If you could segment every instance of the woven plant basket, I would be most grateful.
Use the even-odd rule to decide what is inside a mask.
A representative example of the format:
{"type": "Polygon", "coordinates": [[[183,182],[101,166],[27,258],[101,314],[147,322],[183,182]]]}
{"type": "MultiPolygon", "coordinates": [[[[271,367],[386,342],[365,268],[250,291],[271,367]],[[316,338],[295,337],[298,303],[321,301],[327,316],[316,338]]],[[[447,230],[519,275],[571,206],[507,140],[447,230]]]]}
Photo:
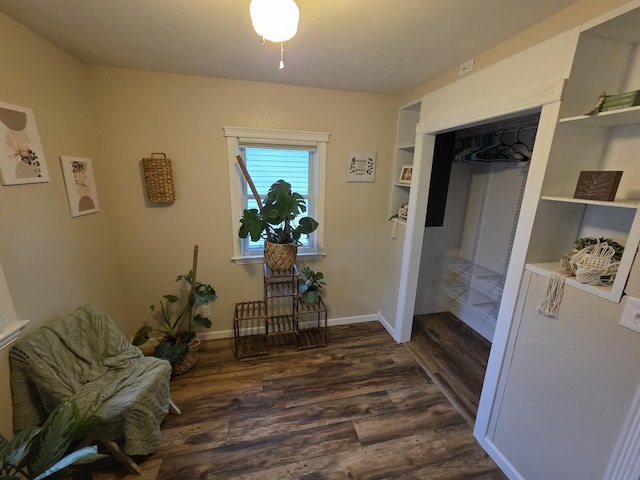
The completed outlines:
{"type": "Polygon", "coordinates": [[[195,364],[197,360],[199,347],[202,341],[196,337],[189,343],[189,348],[187,353],[183,359],[175,364],[172,369],[173,375],[180,375],[185,373],[189,371],[195,364]]]}
{"type": "Polygon", "coordinates": [[[279,271],[288,270],[292,268],[296,261],[298,248],[298,243],[284,244],[277,244],[266,241],[264,243],[264,256],[265,264],[272,270],[279,271]]]}

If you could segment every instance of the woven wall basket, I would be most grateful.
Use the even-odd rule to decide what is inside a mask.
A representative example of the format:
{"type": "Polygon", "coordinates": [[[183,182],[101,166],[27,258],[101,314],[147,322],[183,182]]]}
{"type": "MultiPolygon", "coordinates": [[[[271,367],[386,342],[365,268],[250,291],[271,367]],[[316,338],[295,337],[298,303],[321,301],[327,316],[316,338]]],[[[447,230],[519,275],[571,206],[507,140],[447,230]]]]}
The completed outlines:
{"type": "Polygon", "coordinates": [[[264,243],[264,256],[265,264],[272,270],[279,271],[288,270],[292,268],[296,261],[297,255],[298,245],[297,243],[289,244],[276,244],[266,241],[264,243]]]}
{"type": "Polygon", "coordinates": [[[175,193],[172,170],[171,160],[167,158],[164,153],[152,153],[150,158],[142,158],[148,200],[152,202],[175,202],[175,193]]]}

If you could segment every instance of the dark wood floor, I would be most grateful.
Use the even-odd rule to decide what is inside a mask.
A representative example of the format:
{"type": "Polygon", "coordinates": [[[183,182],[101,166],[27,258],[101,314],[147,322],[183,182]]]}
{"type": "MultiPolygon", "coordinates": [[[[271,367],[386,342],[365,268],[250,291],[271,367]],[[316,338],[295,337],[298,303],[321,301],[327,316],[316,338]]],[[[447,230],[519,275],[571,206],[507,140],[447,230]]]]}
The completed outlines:
{"type": "MultiPolygon", "coordinates": [[[[375,322],[331,327],[328,347],[310,350],[281,349],[270,356],[236,361],[232,357],[230,340],[204,341],[198,363],[192,371],[172,380],[172,398],[183,410],[182,415],[169,415],[163,424],[163,442],[160,451],[140,462],[145,474],[140,479],[411,479],[505,479],[503,475],[477,444],[471,433],[471,427],[424,372],[405,345],[395,343],[382,326],[375,322]]],[[[94,479],[130,478],[115,470],[95,474],[94,479]]]]}
{"type": "Polygon", "coordinates": [[[413,325],[412,340],[407,345],[418,361],[451,402],[456,406],[472,426],[475,420],[491,345],[489,342],[449,312],[415,316],[413,325]]]}

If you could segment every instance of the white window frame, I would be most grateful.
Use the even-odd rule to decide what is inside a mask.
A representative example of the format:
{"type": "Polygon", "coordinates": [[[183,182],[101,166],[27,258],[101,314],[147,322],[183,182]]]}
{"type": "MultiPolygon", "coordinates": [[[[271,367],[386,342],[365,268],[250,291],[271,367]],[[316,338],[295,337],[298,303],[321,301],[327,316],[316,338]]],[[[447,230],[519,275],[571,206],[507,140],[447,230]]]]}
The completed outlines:
{"type": "Polygon", "coordinates": [[[232,261],[239,264],[258,263],[263,263],[263,255],[246,256],[242,254],[242,240],[238,236],[241,215],[243,208],[243,176],[236,158],[244,145],[260,145],[277,147],[300,146],[315,148],[316,152],[315,170],[309,174],[312,183],[314,192],[309,193],[315,197],[314,201],[317,208],[314,218],[319,222],[319,226],[315,233],[315,253],[300,253],[297,257],[307,260],[317,260],[324,257],[324,218],[326,164],[326,151],[330,133],[326,132],[317,132],[265,129],[245,127],[223,126],[224,134],[227,140],[228,163],[232,230],[233,252],[232,261]]]}
{"type": "Polygon", "coordinates": [[[18,339],[19,335],[28,323],[26,320],[18,320],[15,311],[1,263],[0,265],[0,350],[6,348],[18,339]]]}

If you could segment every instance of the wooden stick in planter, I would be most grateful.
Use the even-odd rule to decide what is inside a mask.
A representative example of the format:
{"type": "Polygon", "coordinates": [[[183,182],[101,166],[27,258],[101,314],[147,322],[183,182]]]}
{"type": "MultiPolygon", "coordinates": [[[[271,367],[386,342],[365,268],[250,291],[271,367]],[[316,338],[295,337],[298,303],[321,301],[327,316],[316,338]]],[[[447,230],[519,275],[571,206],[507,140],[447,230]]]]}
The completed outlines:
{"type": "Polygon", "coordinates": [[[261,199],[250,176],[248,171],[241,156],[237,155],[236,157],[242,171],[243,175],[248,183],[254,197],[257,202],[259,211],[262,213],[262,204],[261,199]]]}
{"type": "MultiPolygon", "coordinates": [[[[199,245],[195,244],[193,254],[192,273],[190,291],[189,290],[188,301],[189,303],[193,301],[196,281],[196,277],[199,245]]],[[[181,332],[184,323],[186,318],[190,316],[191,309],[187,309],[184,314],[179,323],[176,330],[177,332],[181,332]]]]}

